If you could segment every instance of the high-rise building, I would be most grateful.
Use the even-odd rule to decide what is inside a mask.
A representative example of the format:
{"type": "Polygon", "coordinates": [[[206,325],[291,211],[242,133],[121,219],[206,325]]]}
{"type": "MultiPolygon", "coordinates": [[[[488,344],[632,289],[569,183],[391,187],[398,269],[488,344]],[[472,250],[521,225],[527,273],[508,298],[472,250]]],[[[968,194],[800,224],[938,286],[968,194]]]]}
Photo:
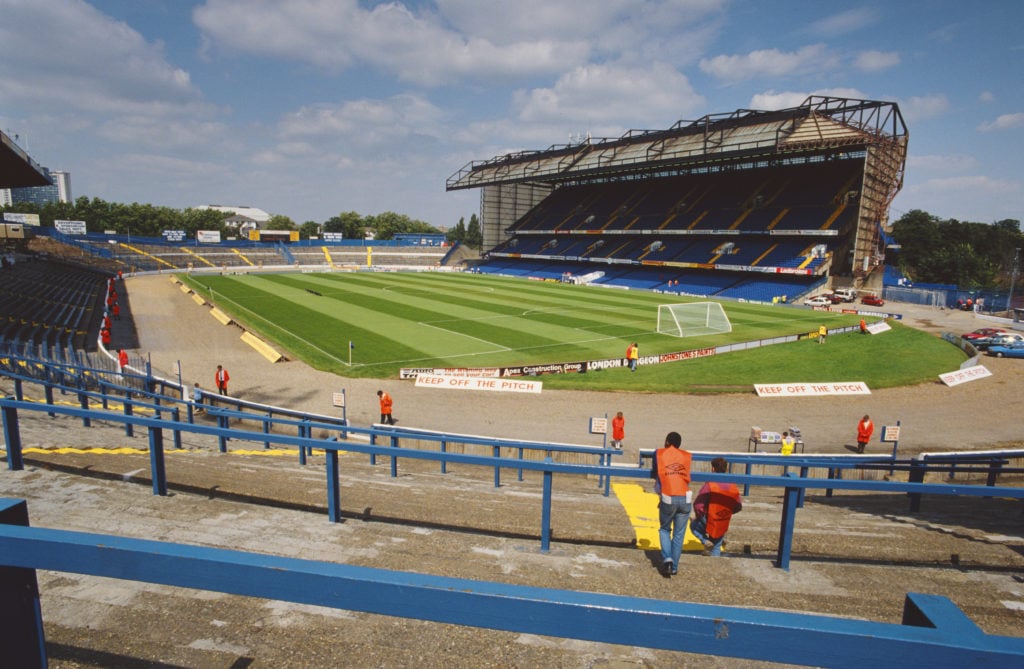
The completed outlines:
{"type": "Polygon", "coordinates": [[[58,201],[64,203],[69,203],[73,201],[71,188],[70,173],[66,171],[58,170],[50,173],[58,190],[58,201]]]}
{"type": "Polygon", "coordinates": [[[42,167],[42,171],[51,181],[51,185],[10,189],[11,204],[15,204],[29,202],[40,206],[50,203],[70,201],[70,173],[58,171],[51,173],[46,167],[42,167]],[[61,181],[66,197],[61,198],[61,181]]]}

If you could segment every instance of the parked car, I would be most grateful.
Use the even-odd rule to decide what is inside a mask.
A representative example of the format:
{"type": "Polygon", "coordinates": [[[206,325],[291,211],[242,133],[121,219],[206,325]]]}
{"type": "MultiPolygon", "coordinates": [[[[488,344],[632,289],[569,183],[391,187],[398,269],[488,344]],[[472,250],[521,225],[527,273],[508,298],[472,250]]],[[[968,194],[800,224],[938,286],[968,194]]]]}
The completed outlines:
{"type": "Polygon", "coordinates": [[[988,355],[1001,358],[1005,357],[1024,358],[1024,342],[1019,341],[1010,343],[990,346],[987,350],[988,355]]]}
{"type": "Polygon", "coordinates": [[[847,288],[842,288],[834,291],[834,295],[838,297],[844,302],[854,302],[856,299],[857,291],[853,289],[847,288]]]}
{"type": "Polygon", "coordinates": [[[985,350],[993,346],[999,346],[1010,345],[1015,343],[1024,342],[1024,335],[1016,333],[1003,332],[984,337],[978,337],[969,341],[976,348],[980,350],[985,350]]]}
{"type": "Polygon", "coordinates": [[[832,300],[828,297],[823,295],[817,295],[804,300],[803,304],[807,306],[818,307],[831,307],[833,304],[832,300]]]}
{"type": "Polygon", "coordinates": [[[963,339],[972,340],[982,337],[987,337],[1008,332],[1004,329],[1000,328],[987,327],[978,329],[972,332],[961,335],[963,339]]]}
{"type": "Polygon", "coordinates": [[[883,306],[885,303],[883,299],[876,295],[866,295],[861,298],[861,303],[866,305],[873,306],[883,306]]]}

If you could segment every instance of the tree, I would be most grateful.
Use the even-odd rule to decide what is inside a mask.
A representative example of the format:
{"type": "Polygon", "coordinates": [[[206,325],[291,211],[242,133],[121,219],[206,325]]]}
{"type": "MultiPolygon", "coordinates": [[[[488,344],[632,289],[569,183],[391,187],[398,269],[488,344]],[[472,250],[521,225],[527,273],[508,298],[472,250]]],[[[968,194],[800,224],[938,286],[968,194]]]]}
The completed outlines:
{"type": "Polygon", "coordinates": [[[474,213],[470,218],[469,224],[466,229],[465,242],[470,248],[479,250],[483,245],[482,233],[477,215],[474,213]]]}
{"type": "Polygon", "coordinates": [[[311,220],[302,223],[299,227],[299,233],[300,239],[308,239],[315,236],[319,236],[321,225],[311,220]]]}
{"type": "Polygon", "coordinates": [[[293,230],[297,228],[293,220],[289,217],[280,214],[271,216],[268,220],[266,229],[271,230],[293,230]]]}
{"type": "Polygon", "coordinates": [[[353,211],[344,212],[325,221],[323,225],[323,232],[341,232],[346,239],[363,239],[365,226],[361,215],[353,211]]]}
{"type": "Polygon", "coordinates": [[[941,220],[920,210],[912,210],[893,223],[892,234],[901,246],[899,264],[904,273],[920,282],[955,284],[963,288],[993,288],[1004,282],[1012,265],[1014,250],[1021,247],[1024,240],[1018,220],[1008,219],[990,224],[960,221],[953,219],[941,220]]]}
{"type": "Polygon", "coordinates": [[[464,217],[460,217],[459,221],[456,226],[447,233],[447,240],[453,243],[458,242],[460,243],[464,242],[466,235],[466,227],[464,217]]]}

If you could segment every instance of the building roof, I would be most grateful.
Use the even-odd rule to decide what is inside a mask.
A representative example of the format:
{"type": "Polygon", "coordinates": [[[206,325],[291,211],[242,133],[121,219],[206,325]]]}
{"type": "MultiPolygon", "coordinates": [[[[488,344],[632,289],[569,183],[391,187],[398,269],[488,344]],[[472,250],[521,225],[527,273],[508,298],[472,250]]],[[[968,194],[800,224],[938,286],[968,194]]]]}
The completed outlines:
{"type": "Polygon", "coordinates": [[[195,209],[209,209],[227,213],[233,212],[236,214],[260,223],[266,223],[272,216],[261,209],[253,207],[240,205],[224,206],[226,205],[197,205],[195,209]]]}
{"type": "Polygon", "coordinates": [[[839,147],[861,147],[879,144],[897,147],[902,155],[908,133],[896,103],[817,96],[810,96],[798,107],[774,111],[740,109],[730,113],[708,115],[694,121],[679,121],[667,130],[630,130],[619,138],[591,139],[575,144],[553,146],[543,150],[504,154],[485,161],[471,162],[447,180],[447,191],[496,184],[531,181],[552,182],[606,177],[615,174],[658,171],[687,165],[827,150],[839,147]]]}
{"type": "Polygon", "coordinates": [[[11,188],[44,186],[51,185],[51,181],[46,175],[42,167],[37,163],[6,134],[0,131],[0,188],[11,188]]]}

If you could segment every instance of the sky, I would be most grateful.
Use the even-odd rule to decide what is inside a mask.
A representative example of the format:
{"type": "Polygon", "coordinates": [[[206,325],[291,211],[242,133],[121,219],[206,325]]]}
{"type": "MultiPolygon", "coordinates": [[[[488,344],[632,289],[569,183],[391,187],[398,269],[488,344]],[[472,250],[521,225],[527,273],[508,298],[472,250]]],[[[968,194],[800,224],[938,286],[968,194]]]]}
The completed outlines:
{"type": "Polygon", "coordinates": [[[446,229],[479,211],[480,189],[446,192],[445,181],[473,161],[483,161],[509,151],[538,150],[591,138],[618,137],[630,129],[665,129],[679,121],[744,109],[779,109],[798,105],[812,94],[897,102],[909,131],[909,151],[903,189],[892,204],[892,219],[917,208],[942,218],[984,222],[1024,218],[1024,8],[1022,0],[913,0],[865,2],[750,0],[451,0],[378,2],[361,0],[0,0],[0,127],[44,166],[70,172],[73,196],[183,208],[207,204],[253,206],[303,224],[353,210],[364,216],[393,211],[446,229]]]}

